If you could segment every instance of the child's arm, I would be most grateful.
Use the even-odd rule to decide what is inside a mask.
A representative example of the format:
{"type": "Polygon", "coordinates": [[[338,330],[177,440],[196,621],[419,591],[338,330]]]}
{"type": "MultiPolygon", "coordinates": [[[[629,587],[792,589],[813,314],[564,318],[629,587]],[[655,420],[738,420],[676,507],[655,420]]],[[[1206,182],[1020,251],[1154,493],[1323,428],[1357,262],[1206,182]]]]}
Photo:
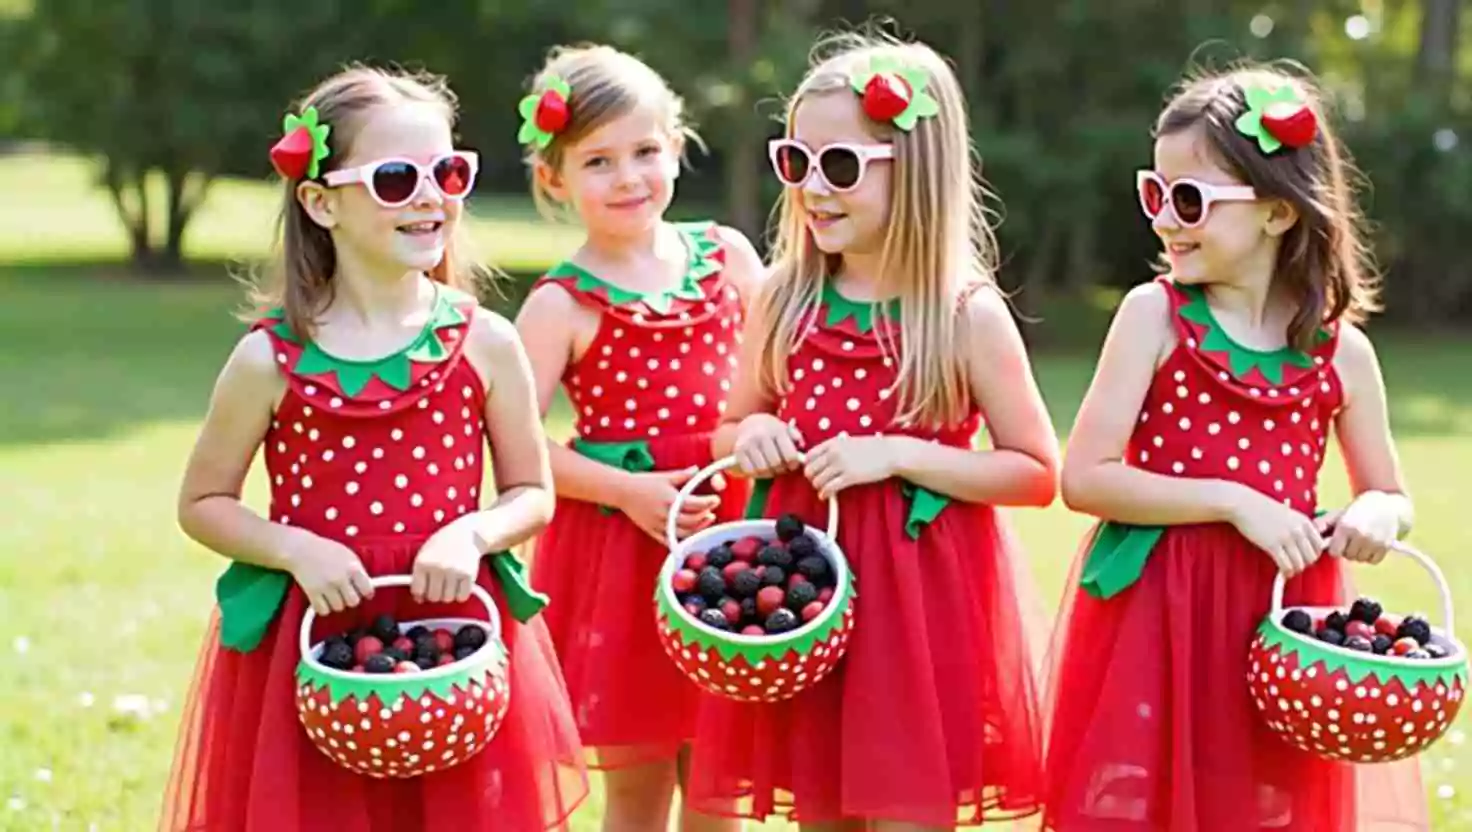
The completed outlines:
{"type": "Polygon", "coordinates": [[[806,466],[823,499],[845,487],[895,476],[963,501],[1006,505],[1047,506],[1056,497],[1059,465],[1057,437],[1031,369],[1024,344],[1004,299],[997,291],[983,290],[973,293],[964,307],[965,322],[960,331],[967,354],[968,382],[973,396],[983,408],[995,450],[977,451],[906,436],[836,437],[813,449],[806,466]]]}
{"type": "Polygon", "coordinates": [[[1292,576],[1310,564],[1320,555],[1324,542],[1309,518],[1247,486],[1224,480],[1166,476],[1128,465],[1122,460],[1159,361],[1175,343],[1169,329],[1169,303],[1164,288],[1152,282],[1132,290],[1124,299],[1111,326],[1090,387],[1081,406],[1070,437],[1062,474],[1062,496],[1072,510],[1127,524],[1160,525],[1229,522],[1276,560],[1281,569],[1292,576]]]}
{"type": "MultiPolygon", "coordinates": [[[[698,469],[634,474],[590,459],[548,438],[545,442],[556,493],[570,499],[614,506],[656,539],[663,541],[668,509],[681,487],[698,469]]],[[[596,333],[599,322],[597,315],[559,287],[547,284],[531,292],[518,314],[516,326],[528,357],[538,410],[544,419],[559,387],[563,373],[578,348],[577,334],[582,327],[596,333]]],[[[718,496],[693,495],[683,503],[679,528],[687,534],[713,522],[718,496]]],[[[593,338],[588,334],[583,346],[593,338]]]]}
{"type": "Polygon", "coordinates": [[[1349,506],[1319,519],[1320,530],[1332,530],[1328,552],[1353,560],[1378,563],[1385,555],[1391,542],[1409,533],[1414,517],[1413,505],[1407,494],[1388,419],[1385,385],[1376,353],[1368,337],[1357,327],[1343,324],[1334,362],[1345,392],[1345,402],[1334,422],[1354,497],[1349,506]]]}
{"type": "Polygon", "coordinates": [[[178,499],[178,524],[196,542],[230,559],[291,573],[304,590],[317,613],[323,615],[355,606],[373,594],[369,578],[355,553],[343,545],[300,528],[269,521],[241,503],[242,484],[272,419],[274,407],[285,388],[268,335],[260,331],[246,335],[237,345],[216,381],[207,414],[187,464],[178,499]]]}

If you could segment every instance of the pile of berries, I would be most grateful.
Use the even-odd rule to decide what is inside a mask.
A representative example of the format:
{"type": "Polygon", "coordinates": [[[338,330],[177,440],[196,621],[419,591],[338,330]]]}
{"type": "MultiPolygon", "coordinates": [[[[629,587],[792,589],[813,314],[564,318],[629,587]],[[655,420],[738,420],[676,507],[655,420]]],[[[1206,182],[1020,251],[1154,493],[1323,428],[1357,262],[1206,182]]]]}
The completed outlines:
{"type": "Polygon", "coordinates": [[[370,627],[353,629],[327,638],[317,660],[324,666],[342,671],[358,673],[415,673],[454,663],[471,655],[487,642],[487,634],[484,628],[475,624],[465,624],[455,632],[442,628],[432,630],[422,625],[411,626],[405,629],[388,613],[374,619],[370,627]]]}
{"type": "Polygon", "coordinates": [[[1371,598],[1362,597],[1356,600],[1348,611],[1336,610],[1319,619],[1300,609],[1289,610],[1281,619],[1281,624],[1288,630],[1312,637],[1332,645],[1355,651],[1414,659],[1445,658],[1449,653],[1444,646],[1433,641],[1429,623],[1422,616],[1410,615],[1400,618],[1385,613],[1380,603],[1371,598]]]}
{"type": "Polygon", "coordinates": [[[719,545],[707,551],[690,553],[672,578],[673,588],[684,610],[708,629],[748,636],[778,635],[794,630],[822,614],[836,592],[834,570],[800,519],[789,514],[777,518],[775,540],[752,536],[719,545]]]}

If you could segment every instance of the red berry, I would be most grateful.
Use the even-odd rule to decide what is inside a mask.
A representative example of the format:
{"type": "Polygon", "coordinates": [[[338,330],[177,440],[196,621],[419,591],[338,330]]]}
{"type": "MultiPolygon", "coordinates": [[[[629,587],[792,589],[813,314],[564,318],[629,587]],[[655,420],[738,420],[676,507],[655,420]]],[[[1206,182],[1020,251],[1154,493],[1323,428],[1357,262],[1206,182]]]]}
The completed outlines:
{"type": "Polygon", "coordinates": [[[737,560],[753,564],[758,553],[765,543],[760,537],[747,537],[730,544],[733,555],[737,560]]]}
{"type": "Polygon", "coordinates": [[[808,583],[807,578],[802,574],[794,572],[788,577],[787,586],[789,589],[800,584],[808,583]]]}
{"type": "Polygon", "coordinates": [[[672,580],[672,585],[675,592],[681,594],[690,592],[695,588],[698,576],[696,572],[687,568],[676,571],[672,580]]]}
{"type": "Polygon", "coordinates": [[[786,594],[782,587],[774,586],[768,586],[762,588],[757,595],[757,607],[760,615],[765,618],[784,605],[786,594]]]}
{"type": "Polygon", "coordinates": [[[1390,616],[1384,615],[1375,622],[1374,629],[1376,633],[1387,636],[1393,639],[1395,638],[1399,623],[1390,616]]]}
{"type": "Polygon", "coordinates": [[[414,673],[419,671],[420,669],[416,664],[410,661],[399,661],[394,668],[394,672],[399,674],[408,673],[414,673]]]}
{"type": "Polygon", "coordinates": [[[455,647],[454,634],[445,628],[441,628],[434,631],[433,634],[436,646],[442,653],[452,653],[455,647]]]}
{"type": "Polygon", "coordinates": [[[1395,655],[1402,656],[1420,648],[1419,644],[1414,638],[1404,637],[1395,641],[1392,647],[1392,651],[1395,655]]]}
{"type": "Polygon", "coordinates": [[[406,636],[401,636],[394,640],[392,646],[406,654],[413,654],[415,647],[414,642],[406,636]]]}
{"type": "Polygon", "coordinates": [[[1361,636],[1368,640],[1373,638],[1375,631],[1371,625],[1359,620],[1353,620],[1346,623],[1344,632],[1346,637],[1355,636],[1361,636]]]}
{"type": "Polygon", "coordinates": [[[706,566],[707,558],[706,553],[702,552],[695,552],[686,558],[684,565],[687,570],[697,573],[706,566]]]}
{"type": "Polygon", "coordinates": [[[454,656],[446,653],[442,653],[437,660],[437,666],[443,666],[451,664],[455,662],[454,656]]]}
{"type": "Polygon", "coordinates": [[[381,653],[384,648],[383,644],[376,636],[364,636],[357,641],[354,651],[355,659],[358,665],[366,664],[368,657],[381,653]]]}
{"type": "Polygon", "coordinates": [[[733,599],[726,599],[720,606],[721,611],[729,622],[734,625],[740,622],[742,615],[741,604],[733,599]]]}
{"type": "Polygon", "coordinates": [[[569,119],[570,113],[567,102],[560,93],[554,90],[546,90],[541,96],[534,114],[534,120],[538,129],[550,133],[557,133],[565,127],[569,119]]]}
{"type": "Polygon", "coordinates": [[[759,625],[752,624],[745,627],[740,631],[740,635],[753,636],[760,636],[765,635],[764,629],[759,625]]]}
{"type": "Polygon", "coordinates": [[[749,564],[742,561],[733,561],[722,570],[725,581],[728,587],[732,585],[736,575],[751,568],[749,564]]]}
{"type": "Polygon", "coordinates": [[[867,83],[863,92],[862,105],[865,112],[872,120],[883,122],[892,120],[903,112],[909,105],[913,94],[906,79],[892,73],[876,73],[867,83]]]}
{"type": "Polygon", "coordinates": [[[825,605],[834,597],[834,590],[830,586],[819,591],[818,601],[825,605]]]}
{"type": "Polygon", "coordinates": [[[357,664],[353,666],[353,667],[351,672],[358,673],[364,673],[365,669],[362,664],[357,664]]]}
{"type": "Polygon", "coordinates": [[[693,602],[683,604],[683,607],[690,616],[698,618],[700,614],[705,608],[704,606],[693,602]]]}
{"type": "Polygon", "coordinates": [[[807,622],[812,620],[822,613],[825,608],[824,602],[820,601],[813,601],[808,604],[802,609],[801,614],[802,621],[807,622]]]}

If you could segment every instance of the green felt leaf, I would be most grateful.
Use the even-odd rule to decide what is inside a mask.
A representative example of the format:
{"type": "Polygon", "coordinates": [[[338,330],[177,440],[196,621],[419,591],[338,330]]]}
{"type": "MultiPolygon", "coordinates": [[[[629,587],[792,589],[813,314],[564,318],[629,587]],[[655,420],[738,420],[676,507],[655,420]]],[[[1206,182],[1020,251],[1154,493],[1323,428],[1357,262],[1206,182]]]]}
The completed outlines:
{"type": "Polygon", "coordinates": [[[1434,686],[1441,683],[1449,688],[1455,683],[1467,685],[1468,669],[1465,657],[1416,660],[1403,659],[1394,660],[1334,647],[1317,641],[1309,643],[1270,618],[1265,618],[1258,629],[1268,647],[1277,649],[1284,655],[1296,655],[1301,668],[1320,663],[1328,674],[1344,670],[1350,684],[1358,684],[1369,678],[1383,686],[1393,679],[1399,681],[1410,693],[1419,685],[1434,686]]]}
{"type": "Polygon", "coordinates": [[[453,693],[466,696],[472,684],[483,684],[486,672],[496,666],[507,665],[507,655],[500,641],[493,641],[464,661],[464,667],[454,667],[451,673],[441,669],[409,674],[383,674],[345,673],[331,670],[305,660],[299,661],[295,674],[298,684],[308,685],[317,690],[326,690],[333,707],[350,697],[361,703],[376,695],[381,703],[387,705],[404,696],[417,699],[430,693],[442,699],[453,693]]]}
{"type": "Polygon", "coordinates": [[[777,661],[789,654],[806,654],[818,643],[827,639],[841,625],[845,613],[856,596],[853,573],[849,571],[847,580],[838,589],[830,603],[834,610],[821,625],[808,632],[803,632],[802,628],[780,637],[774,637],[737,643],[687,619],[682,610],[676,610],[670,593],[664,592],[661,587],[656,587],[656,601],[662,617],[672,629],[679,633],[685,643],[703,650],[714,651],[728,662],[740,655],[750,666],[762,661],[777,661]]]}
{"type": "Polygon", "coordinates": [[[564,79],[556,75],[551,75],[546,80],[546,88],[558,92],[565,100],[571,97],[571,87],[564,79]]]}
{"type": "Polygon", "coordinates": [[[534,589],[527,574],[525,563],[508,550],[489,554],[491,568],[502,588],[509,612],[517,621],[525,623],[538,614],[548,605],[549,599],[547,595],[534,589]]]}
{"type": "Polygon", "coordinates": [[[276,615],[289,590],[291,579],[288,573],[237,561],[232,563],[216,580],[215,593],[220,613],[220,643],[225,648],[241,652],[250,652],[257,647],[276,615]]]}
{"type": "Polygon", "coordinates": [[[1302,100],[1290,85],[1283,85],[1271,90],[1256,85],[1244,88],[1244,95],[1249,109],[1235,120],[1234,125],[1239,132],[1248,137],[1256,139],[1261,150],[1268,155],[1280,149],[1283,145],[1262,123],[1263,115],[1270,106],[1280,103],[1302,104],[1302,100]]]}
{"type": "MultiPolygon", "coordinates": [[[[1286,364],[1308,370],[1313,367],[1313,360],[1308,354],[1288,346],[1272,351],[1253,350],[1239,344],[1226,333],[1211,311],[1203,289],[1195,286],[1180,286],[1190,300],[1180,308],[1180,314],[1183,318],[1207,328],[1199,349],[1205,352],[1225,353],[1232,374],[1240,381],[1246,381],[1255,368],[1269,384],[1281,384],[1284,376],[1283,369],[1286,364]]],[[[1327,332],[1320,330],[1315,337],[1319,342],[1329,337],[1327,332]]]]}
{"type": "Polygon", "coordinates": [[[330,125],[319,123],[319,114],[314,106],[309,106],[300,114],[287,114],[283,120],[283,134],[289,134],[299,128],[305,128],[312,139],[313,152],[307,171],[307,178],[316,178],[320,172],[320,162],[326,159],[330,153],[327,143],[330,132],[330,125]]]}
{"type": "Polygon", "coordinates": [[[532,119],[534,115],[540,100],[540,94],[531,94],[524,97],[519,101],[518,108],[519,115],[524,119],[532,119]]]}
{"type": "Polygon", "coordinates": [[[883,315],[890,321],[898,320],[900,312],[900,304],[897,298],[882,304],[853,301],[841,296],[831,282],[825,282],[821,295],[821,302],[826,309],[825,326],[832,327],[852,318],[859,333],[867,333],[873,330],[876,305],[880,308],[883,315]]]}
{"type": "Polygon", "coordinates": [[[918,538],[921,531],[936,519],[951,502],[951,497],[914,484],[906,480],[901,480],[901,493],[910,501],[905,524],[906,534],[913,540],[918,538]]]}

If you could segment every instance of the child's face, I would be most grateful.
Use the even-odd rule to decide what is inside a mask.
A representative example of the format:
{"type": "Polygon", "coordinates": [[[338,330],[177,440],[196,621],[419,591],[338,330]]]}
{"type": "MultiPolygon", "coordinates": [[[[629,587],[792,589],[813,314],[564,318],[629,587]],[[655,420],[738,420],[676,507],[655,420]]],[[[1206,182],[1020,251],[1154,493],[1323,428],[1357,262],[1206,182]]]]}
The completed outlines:
{"type": "MultiPolygon", "coordinates": [[[[870,159],[852,190],[836,191],[817,170],[797,189],[796,203],[801,209],[816,246],[825,253],[855,255],[878,254],[882,248],[890,211],[893,163],[887,160],[870,159]]],[[[799,103],[794,113],[791,128],[792,138],[806,146],[812,154],[816,168],[818,154],[827,146],[837,144],[876,145],[881,143],[871,131],[860,107],[858,97],[846,91],[808,96],[799,103]]]]}
{"type": "MultiPolygon", "coordinates": [[[[334,238],[339,249],[350,248],[355,261],[389,272],[407,270],[429,271],[443,259],[447,244],[462,214],[462,202],[445,198],[430,182],[425,181],[406,205],[388,209],[379,204],[362,182],[335,188],[328,192],[334,202],[334,238]]],[[[375,108],[367,113],[348,156],[339,161],[338,168],[345,169],[393,158],[405,158],[424,165],[454,150],[451,129],[439,108],[425,104],[400,103],[375,108]]]]}
{"type": "MultiPolygon", "coordinates": [[[[1203,221],[1191,228],[1184,224],[1173,207],[1167,206],[1154,217],[1151,226],[1162,242],[1174,277],[1184,283],[1239,283],[1265,267],[1270,276],[1276,249],[1276,237],[1267,233],[1272,211],[1266,201],[1230,199],[1211,202],[1203,221]]],[[[1167,184],[1186,178],[1212,186],[1240,186],[1244,184],[1212,159],[1206,139],[1197,128],[1161,136],[1155,143],[1154,171],[1167,184]]]]}
{"type": "Polygon", "coordinates": [[[658,224],[673,199],[675,181],[679,172],[679,140],[670,134],[664,119],[649,108],[639,108],[602,125],[565,149],[559,171],[542,168],[539,174],[553,197],[574,209],[588,229],[613,236],[639,236],[658,224]]]}

